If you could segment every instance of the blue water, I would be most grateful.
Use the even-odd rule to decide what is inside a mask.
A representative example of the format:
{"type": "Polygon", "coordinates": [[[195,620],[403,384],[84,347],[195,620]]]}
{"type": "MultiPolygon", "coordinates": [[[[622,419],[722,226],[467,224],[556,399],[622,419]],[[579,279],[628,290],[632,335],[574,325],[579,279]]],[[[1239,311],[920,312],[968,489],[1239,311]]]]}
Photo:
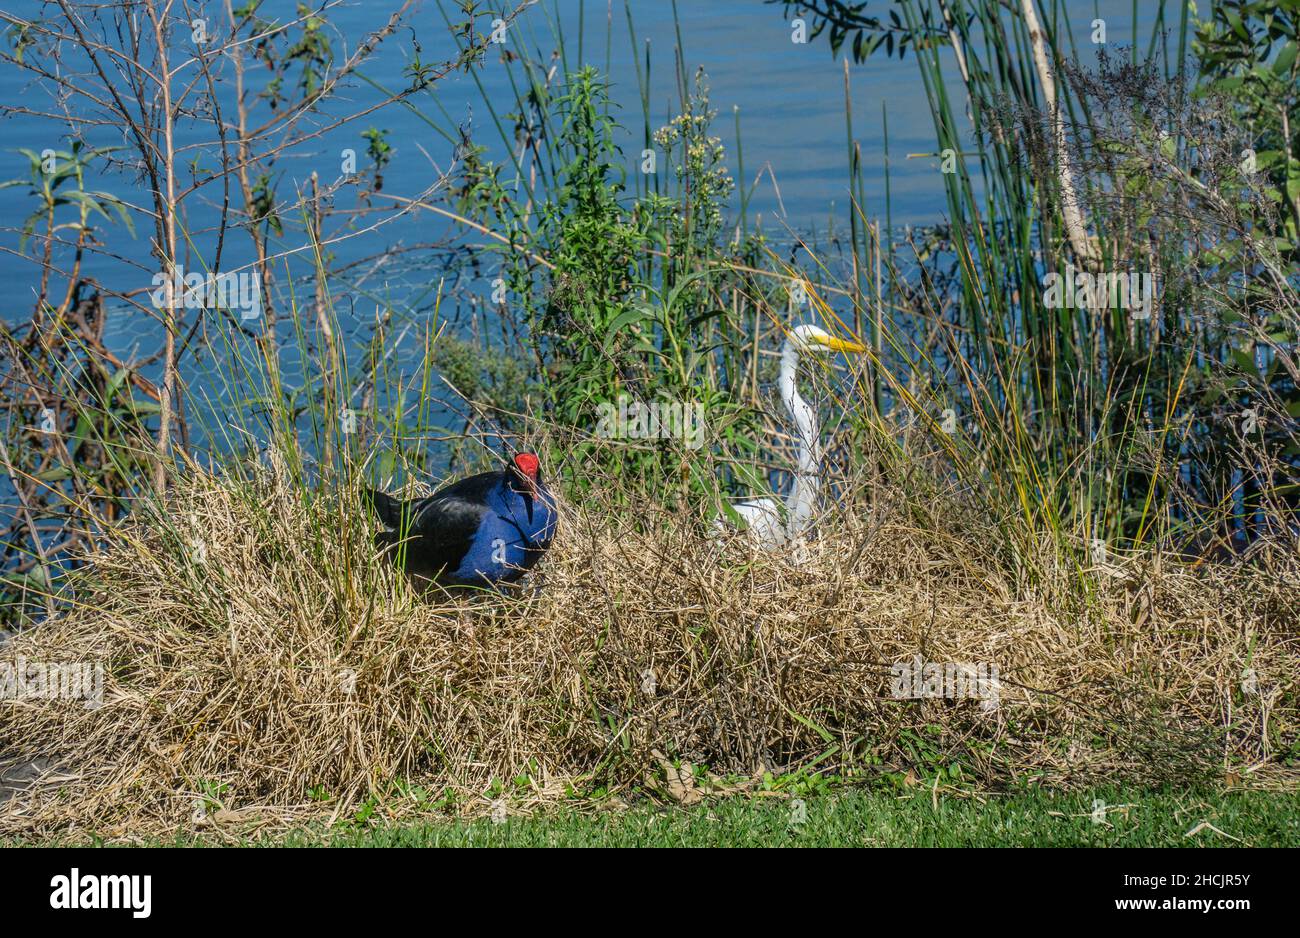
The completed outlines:
{"type": "MultiPolygon", "coordinates": [[[[679,89],[674,59],[679,33],[688,75],[703,67],[732,176],[750,193],[750,220],[779,244],[810,233],[819,241],[832,229],[845,234],[850,214],[843,58],[833,58],[824,36],[796,45],[782,7],[757,0],[680,0],[676,26],[667,0],[630,0],[637,41],[631,41],[623,2],[547,1],[528,8],[472,75],[456,71],[409,99],[286,148],[271,171],[282,202],[307,189],[313,171],[327,188],[341,178],[342,151],[352,149],[362,170],[367,163],[364,129],[386,129],[393,154],[383,173],[383,193],[419,199],[451,162],[459,128],[489,149],[488,158],[509,165],[508,152],[492,118],[510,113],[515,97],[501,52],[527,50],[545,62],[563,45],[569,70],[587,62],[607,74],[616,116],[628,127],[620,136],[630,178],[637,172],[644,140],[637,74],[649,55],[649,97],[653,132],[678,113],[679,89]],[[737,121],[745,155],[743,179],[738,159],[737,121]]],[[[429,317],[441,278],[449,278],[439,316],[460,332],[491,330],[492,309],[481,302],[495,274],[493,257],[476,269],[452,263],[452,246],[483,243],[486,238],[427,211],[406,210],[376,195],[369,204],[388,208],[355,221],[365,233],[330,244],[335,267],[349,269],[330,285],[346,346],[355,354],[385,309],[429,317]],[[386,251],[431,243],[438,244],[385,259],[386,251]]],[[[867,217],[886,221],[886,168],[889,175],[889,219],[894,226],[942,224],[946,197],[936,157],[936,137],[914,56],[902,61],[879,54],[849,66],[853,136],[862,151],[867,217]],[[889,157],[886,164],[884,122],[888,117],[889,157]]],[[[430,64],[454,58],[457,48],[436,2],[427,2],[367,62],[343,91],[305,124],[313,130],[382,100],[381,88],[404,88],[413,54],[430,64]]],[[[67,125],[23,110],[57,111],[49,90],[9,64],[1,67],[0,180],[27,177],[28,161],[17,149],[68,148],[67,125]]],[[[104,249],[88,254],[83,271],[109,294],[151,290],[157,263],[150,254],[151,224],[137,216],[134,239],[119,224],[93,220],[104,249]]],[[[26,320],[35,304],[38,240],[19,253],[21,223],[35,204],[25,185],[0,190],[0,271],[12,297],[2,316],[10,323],[26,320]]],[[[283,313],[291,290],[299,303],[312,292],[312,250],[298,218],[285,214],[285,236],[273,238],[277,308],[283,313]]],[[[182,201],[189,251],[182,260],[187,270],[206,270],[216,262],[221,186],[209,185],[182,201]]],[[[158,350],[163,332],[149,312],[111,300],[105,343],[122,359],[136,362],[158,350]]],[[[328,11],[329,33],[337,64],[386,19],[391,4],[345,2],[328,11]]],[[[1083,54],[1091,54],[1090,19],[1105,16],[1110,50],[1125,46],[1133,33],[1130,2],[1071,3],[1074,41],[1083,54]]],[[[149,205],[150,195],[132,168],[99,161],[87,178],[86,187],[106,190],[135,205],[149,205]]],[[[210,123],[179,125],[176,142],[180,162],[216,167],[219,155],[210,123]]],[[[254,259],[247,235],[233,228],[227,231],[220,269],[232,271],[254,259]]],[[[102,126],[84,132],[89,146],[122,147],[127,137],[121,127],[102,126]]],[[[16,16],[55,17],[57,11],[33,0],[20,0],[9,7],[16,16]]],[[[344,184],[331,197],[335,212],[358,209],[357,187],[344,184]]],[[[291,20],[296,4],[279,0],[262,4],[262,18],[291,20]]],[[[232,113],[233,79],[227,68],[216,92],[228,116],[232,113]]],[[[182,32],[175,39],[172,65],[183,64],[194,48],[182,32]]],[[[1137,33],[1146,38],[1158,4],[1142,3],[1137,33]]],[[[404,370],[415,371],[421,351],[415,342],[395,361],[404,370]]],[[[224,17],[224,3],[198,5],[214,28],[224,17]]],[[[338,214],[326,224],[326,238],[341,236],[348,214],[338,214]]],[[[246,81],[258,91],[269,73],[251,62],[246,81]]],[[[944,49],[945,72],[957,79],[951,50],[944,49]]],[[[294,350],[286,350],[285,374],[294,376],[294,350]]],[[[948,89],[953,102],[964,102],[964,92],[955,84],[948,89]]],[[[69,55],[64,65],[69,73],[85,64],[69,55]]],[[[271,115],[265,106],[257,106],[253,125],[271,115]]],[[[94,117],[74,98],[75,113],[94,117]]],[[[67,286],[55,281],[56,300],[67,286]]]]}
{"type": "MultiPolygon", "coordinates": [[[[749,205],[771,236],[824,229],[829,219],[844,225],[849,213],[843,62],[832,58],[824,37],[797,46],[781,7],[756,0],[682,0],[677,6],[687,71],[705,68],[718,118],[714,130],[727,147],[733,176],[738,176],[735,129],[737,115],[745,151],[745,186],[758,181],[749,205]]],[[[671,4],[662,0],[631,0],[631,11],[638,38],[634,57],[622,3],[559,1],[529,7],[509,32],[503,49],[532,49],[550,57],[557,27],[565,37],[570,69],[578,64],[580,13],[582,61],[608,70],[613,99],[631,131],[624,138],[630,172],[641,150],[641,115],[635,68],[650,50],[649,99],[656,128],[676,113],[675,33],[671,4]]],[[[935,134],[913,57],[900,61],[879,54],[850,68],[854,137],[863,150],[868,217],[885,217],[884,116],[888,112],[893,223],[923,225],[943,221],[944,194],[935,159],[906,157],[936,150],[935,134]]],[[[362,131],[371,126],[387,130],[394,152],[384,175],[384,191],[414,198],[451,159],[452,143],[405,106],[392,107],[289,149],[273,168],[282,198],[305,188],[314,170],[326,184],[340,176],[340,152],[351,147],[365,166],[362,131]]],[[[488,110],[508,111],[514,95],[495,46],[476,76],[454,73],[410,101],[450,135],[460,123],[500,161],[506,154],[488,110]]],[[[360,72],[381,87],[400,88],[416,36],[423,62],[439,62],[455,52],[437,3],[426,3],[360,72]]],[[[149,229],[139,221],[134,241],[118,225],[102,226],[102,236],[120,258],[93,257],[85,269],[109,289],[130,290],[147,286],[156,266],[148,254],[149,229]]],[[[0,180],[26,176],[27,160],[14,149],[66,148],[66,128],[47,118],[6,111],[0,124],[7,146],[0,153],[0,180]]],[[[0,271],[16,298],[31,296],[37,273],[29,258],[18,256],[18,221],[34,205],[24,186],[1,190],[0,271]]],[[[388,222],[374,232],[333,247],[341,264],[378,254],[391,245],[424,241],[447,231],[445,221],[417,211],[388,222]]],[[[352,2],[328,12],[336,62],[381,23],[389,5],[352,2]]],[[[208,264],[215,258],[218,188],[208,187],[184,202],[194,252],[208,264]]],[[[1130,3],[1072,4],[1075,42],[1085,50],[1093,7],[1105,17],[1112,49],[1130,41],[1130,3]]],[[[0,102],[53,111],[50,94],[13,66],[0,67],[0,102]]],[[[183,158],[199,157],[216,165],[211,129],[181,126],[178,142],[183,158]]],[[[358,80],[318,118],[319,123],[380,99],[379,91],[358,80]]],[[[139,205],[148,203],[145,188],[127,173],[115,171],[90,182],[139,205]]],[[[222,267],[230,269],[251,259],[245,238],[231,233],[222,267]]],[[[85,135],[92,145],[121,146],[121,129],[95,128],[85,135]]],[[[7,5],[16,16],[53,16],[53,11],[32,0],[7,5]]],[[[260,10],[265,18],[292,18],[294,3],[268,2],[260,10]]],[[[1139,34],[1146,36],[1156,3],[1143,3],[1139,34]]],[[[302,234],[289,231],[276,249],[302,248],[302,234]]],[[[21,301],[4,312],[8,321],[22,319],[27,311],[21,301]]],[[[215,25],[224,4],[199,5],[215,25]]],[[[253,66],[247,79],[256,88],[265,74],[253,66]]],[[[340,192],[335,207],[347,207],[347,190],[340,192]]],[[[955,75],[948,49],[947,71],[955,75]]]]}

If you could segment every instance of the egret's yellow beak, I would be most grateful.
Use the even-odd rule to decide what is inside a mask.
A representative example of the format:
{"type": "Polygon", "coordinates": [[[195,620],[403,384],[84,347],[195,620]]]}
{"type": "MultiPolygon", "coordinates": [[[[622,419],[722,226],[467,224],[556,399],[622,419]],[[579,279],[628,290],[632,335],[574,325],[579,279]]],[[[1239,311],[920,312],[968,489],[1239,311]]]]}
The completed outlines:
{"type": "Polygon", "coordinates": [[[831,336],[823,337],[818,336],[817,341],[823,345],[835,351],[849,353],[864,353],[868,350],[866,346],[831,336]]]}

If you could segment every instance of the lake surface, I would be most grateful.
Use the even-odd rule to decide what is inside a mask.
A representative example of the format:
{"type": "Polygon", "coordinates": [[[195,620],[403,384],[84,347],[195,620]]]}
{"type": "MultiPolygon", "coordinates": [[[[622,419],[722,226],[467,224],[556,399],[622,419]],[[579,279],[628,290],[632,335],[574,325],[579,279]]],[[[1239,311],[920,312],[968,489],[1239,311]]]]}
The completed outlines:
{"type": "MultiPolygon", "coordinates": [[[[733,177],[753,190],[749,216],[776,242],[847,226],[850,209],[843,59],[833,58],[825,36],[797,45],[782,6],[757,0],[683,0],[674,6],[665,0],[632,0],[629,7],[637,38],[632,40],[623,3],[560,1],[532,5],[509,30],[503,48],[550,58],[562,33],[568,68],[588,62],[607,74],[617,115],[629,129],[620,136],[629,174],[637,172],[643,136],[637,69],[649,51],[649,97],[653,131],[676,115],[679,97],[673,53],[680,35],[689,74],[703,67],[733,177]],[[741,180],[736,143],[737,120],[743,144],[745,174],[741,180]]],[[[417,198],[451,161],[458,126],[490,150],[487,157],[504,162],[508,155],[491,113],[508,114],[515,97],[497,46],[473,75],[455,72],[411,98],[411,107],[396,105],[291,148],[274,164],[274,179],[281,199],[305,190],[314,171],[325,185],[340,178],[342,151],[355,149],[359,167],[365,165],[365,128],[387,129],[393,157],[384,171],[384,192],[417,198]]],[[[868,218],[886,219],[884,120],[889,120],[890,219],[895,226],[941,224],[946,200],[936,158],[906,158],[934,152],[936,136],[913,55],[901,61],[878,53],[865,63],[849,63],[853,134],[862,149],[868,218]]],[[[360,341],[382,305],[429,310],[440,275],[438,254],[414,252],[399,259],[381,260],[387,249],[460,236],[464,230],[428,212],[389,212],[371,232],[330,245],[337,265],[357,265],[332,291],[349,344],[360,341]]],[[[450,60],[457,51],[437,2],[417,7],[410,26],[389,38],[344,94],[315,118],[318,125],[382,99],[380,88],[403,88],[416,39],[422,62],[450,60]]],[[[0,270],[14,302],[2,314],[11,323],[29,317],[39,268],[19,250],[21,221],[35,205],[25,185],[0,190],[0,270]]],[[[98,226],[111,254],[88,257],[84,273],[117,292],[149,288],[158,265],[148,252],[152,229],[138,221],[134,239],[118,224],[98,226]]],[[[0,180],[27,176],[28,160],[15,149],[67,148],[66,130],[47,118],[9,111],[0,123],[7,146],[0,150],[0,180]]],[[[192,270],[209,266],[215,253],[220,192],[210,185],[184,202],[192,270]]],[[[1075,45],[1087,55],[1092,16],[1104,16],[1111,52],[1129,43],[1133,31],[1131,2],[1070,3],[1075,45]]],[[[162,336],[156,321],[141,310],[123,309],[110,315],[106,342],[127,361],[154,353],[162,336]]],[[[336,63],[385,20],[389,5],[347,2],[327,13],[336,63]]],[[[275,252],[290,252],[279,268],[280,287],[310,284],[310,251],[301,229],[287,217],[285,235],[271,244],[275,252]]],[[[0,67],[0,101],[39,110],[55,109],[47,91],[13,66],[0,67]]],[[[143,206],[150,199],[141,182],[122,172],[97,172],[86,183],[143,206]]],[[[181,126],[177,142],[184,160],[216,161],[211,129],[181,126]]],[[[223,271],[253,260],[247,236],[235,230],[226,237],[223,271]]],[[[15,15],[56,17],[57,9],[34,1],[6,4],[15,15]]],[[[121,128],[98,128],[86,136],[93,146],[122,146],[121,128]]],[[[264,18],[290,20],[295,4],[269,1],[259,11],[264,18]]],[[[1138,34],[1145,40],[1159,4],[1140,4],[1138,34]]],[[[345,185],[334,195],[334,208],[347,209],[355,201],[345,185]]],[[[470,291],[486,292],[494,271],[484,268],[470,291]]],[[[213,24],[224,19],[223,6],[205,5],[213,24]]],[[[234,92],[227,78],[217,92],[229,104],[234,92]]],[[[457,310],[443,307],[442,315],[457,322],[457,310]]],[[[955,103],[964,99],[957,86],[948,89],[955,103]]],[[[956,77],[949,49],[946,72],[956,77]]]]}

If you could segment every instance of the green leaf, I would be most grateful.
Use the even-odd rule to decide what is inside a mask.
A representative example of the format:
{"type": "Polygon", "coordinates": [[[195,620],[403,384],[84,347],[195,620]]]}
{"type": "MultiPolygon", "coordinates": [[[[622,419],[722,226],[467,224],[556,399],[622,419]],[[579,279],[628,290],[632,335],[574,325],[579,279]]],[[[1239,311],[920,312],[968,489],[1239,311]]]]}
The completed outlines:
{"type": "Polygon", "coordinates": [[[771,491],[766,477],[753,466],[746,463],[731,463],[730,467],[732,471],[747,489],[752,492],[760,492],[767,494],[771,491]]]}
{"type": "Polygon", "coordinates": [[[1224,7],[1220,9],[1224,17],[1236,35],[1242,40],[1249,41],[1250,36],[1244,25],[1240,16],[1233,9],[1224,7]]]}
{"type": "Polygon", "coordinates": [[[653,308],[644,304],[635,304],[623,310],[611,320],[606,329],[610,338],[623,330],[629,325],[649,319],[653,321],[657,318],[653,308]]]}
{"type": "Polygon", "coordinates": [[[1298,48],[1294,40],[1288,42],[1283,46],[1276,59],[1272,67],[1274,74],[1280,77],[1289,73],[1296,59],[1298,48]]]}

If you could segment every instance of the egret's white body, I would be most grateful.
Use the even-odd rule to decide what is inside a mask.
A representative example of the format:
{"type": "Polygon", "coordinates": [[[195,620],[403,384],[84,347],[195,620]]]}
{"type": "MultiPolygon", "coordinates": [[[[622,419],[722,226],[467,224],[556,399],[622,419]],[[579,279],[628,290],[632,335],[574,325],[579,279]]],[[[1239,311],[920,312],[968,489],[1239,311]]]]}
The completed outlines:
{"type": "MultiPolygon", "coordinates": [[[[738,502],[733,508],[744,521],[746,532],[755,543],[766,548],[779,548],[797,541],[810,526],[813,519],[821,487],[820,468],[821,455],[819,426],[816,411],[797,391],[796,378],[800,355],[804,353],[865,352],[864,346],[836,338],[814,324],[803,324],[793,329],[783,343],[779,376],[779,390],[794,427],[797,439],[797,460],[793,484],[785,500],[784,513],[776,496],[738,502]]],[[[719,519],[719,524],[725,527],[724,519],[719,519]]]]}

